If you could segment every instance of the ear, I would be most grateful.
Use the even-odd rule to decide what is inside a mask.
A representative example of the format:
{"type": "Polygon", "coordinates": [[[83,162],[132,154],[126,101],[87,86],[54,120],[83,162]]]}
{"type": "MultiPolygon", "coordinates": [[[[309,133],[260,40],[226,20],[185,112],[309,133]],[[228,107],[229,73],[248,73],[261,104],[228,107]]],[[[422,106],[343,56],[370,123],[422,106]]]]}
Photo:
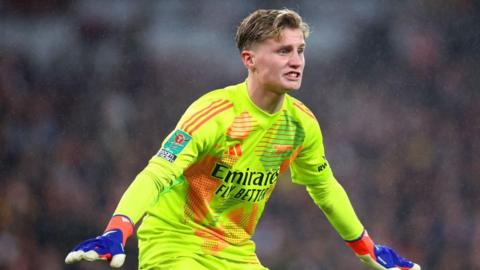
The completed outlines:
{"type": "Polygon", "coordinates": [[[253,70],[255,66],[255,61],[254,52],[250,50],[242,50],[241,54],[240,52],[241,59],[245,67],[249,70],[253,70]]]}

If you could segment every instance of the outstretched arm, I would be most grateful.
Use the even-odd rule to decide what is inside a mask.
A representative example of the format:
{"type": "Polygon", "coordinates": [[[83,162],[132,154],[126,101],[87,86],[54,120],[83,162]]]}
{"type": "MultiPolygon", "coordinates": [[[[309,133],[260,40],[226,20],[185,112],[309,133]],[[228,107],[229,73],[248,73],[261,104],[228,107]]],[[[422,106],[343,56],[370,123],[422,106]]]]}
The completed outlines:
{"type": "Polygon", "coordinates": [[[315,202],[322,210],[331,224],[357,256],[361,261],[373,269],[382,270],[390,269],[391,270],[421,270],[420,266],[399,256],[394,250],[386,246],[376,245],[365,230],[357,217],[346,193],[342,186],[333,178],[328,181],[324,181],[322,185],[313,185],[307,186],[307,190],[315,202]]]}
{"type": "Polygon", "coordinates": [[[397,255],[395,251],[387,247],[374,244],[356,215],[346,192],[336,179],[326,158],[323,143],[323,139],[319,125],[316,119],[310,114],[303,114],[299,113],[299,120],[302,124],[305,135],[304,141],[299,153],[295,158],[291,166],[292,182],[306,186],[308,192],[315,202],[325,214],[327,218],[334,228],[353,250],[358,257],[366,264],[374,269],[381,270],[420,270],[419,266],[404,259],[397,255]]]}
{"type": "Polygon", "coordinates": [[[139,221],[149,207],[155,204],[161,194],[180,182],[172,182],[164,179],[171,179],[160,173],[167,171],[162,165],[162,161],[157,158],[153,158],[143,171],[139,173],[135,179],[123,195],[114,213],[107,226],[103,235],[82,242],[73,249],[65,258],[65,262],[69,264],[84,260],[88,261],[103,260],[110,261],[110,266],[115,268],[122,267],[126,257],[124,247],[127,240],[134,232],[134,224],[139,221]]]}
{"type": "Polygon", "coordinates": [[[200,111],[204,111],[217,103],[222,105],[222,109],[232,108],[228,102],[220,102],[207,94],[192,104],[187,110],[175,128],[163,142],[159,152],[151,158],[145,169],[140,172],[121,198],[112,218],[103,235],[96,238],[87,240],[79,244],[66,256],[65,263],[72,263],[83,260],[91,261],[100,259],[110,261],[111,267],[120,267],[125,259],[123,247],[127,239],[134,232],[134,226],[150,208],[154,206],[160,199],[162,194],[169,191],[175,186],[184,182],[185,178],[181,176],[184,170],[196,162],[199,156],[216,143],[217,139],[214,135],[219,134],[217,131],[218,125],[214,117],[202,118],[197,117],[200,111]],[[194,122],[193,129],[183,130],[182,127],[191,127],[194,122]]]}

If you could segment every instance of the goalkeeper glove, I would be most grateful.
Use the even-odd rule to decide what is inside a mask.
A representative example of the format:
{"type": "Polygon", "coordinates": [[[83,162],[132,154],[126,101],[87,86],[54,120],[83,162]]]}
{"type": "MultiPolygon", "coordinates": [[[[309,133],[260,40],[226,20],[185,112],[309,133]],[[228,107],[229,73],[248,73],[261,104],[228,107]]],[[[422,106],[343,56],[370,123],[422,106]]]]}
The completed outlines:
{"type": "Polygon", "coordinates": [[[347,245],[352,248],[355,253],[360,260],[367,265],[373,269],[380,270],[420,270],[421,268],[418,264],[411,262],[400,256],[392,249],[386,246],[379,245],[375,245],[372,239],[371,239],[365,230],[362,235],[359,239],[352,241],[347,241],[347,245]]]}
{"type": "Polygon", "coordinates": [[[70,264],[83,260],[89,261],[102,260],[110,261],[110,266],[114,268],[118,268],[122,266],[126,257],[124,250],[124,246],[128,238],[132,235],[134,228],[133,223],[125,216],[117,215],[112,217],[103,235],[82,242],[75,247],[65,258],[65,263],[70,264]]]}

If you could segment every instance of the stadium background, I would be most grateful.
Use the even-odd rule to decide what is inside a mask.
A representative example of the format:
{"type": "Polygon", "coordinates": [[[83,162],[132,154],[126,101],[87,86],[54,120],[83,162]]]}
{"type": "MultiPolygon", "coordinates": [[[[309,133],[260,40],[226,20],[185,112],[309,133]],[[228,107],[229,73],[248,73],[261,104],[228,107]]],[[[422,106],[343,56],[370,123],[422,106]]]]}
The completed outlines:
{"type": "MultiPolygon", "coordinates": [[[[313,30],[306,50],[307,63],[303,87],[295,95],[305,102],[317,116],[322,126],[327,155],[337,177],[347,190],[361,219],[377,241],[394,247],[407,257],[416,259],[426,269],[480,269],[480,93],[479,88],[480,4],[475,0],[415,1],[346,0],[338,1],[122,1],[0,0],[0,269],[109,269],[101,263],[64,266],[63,257],[78,242],[102,231],[121,194],[150,157],[190,103],[206,91],[242,81],[246,76],[233,41],[233,35],[240,20],[255,9],[289,7],[301,13],[313,30]]],[[[273,195],[255,236],[261,260],[273,270],[302,269],[364,269],[330,226],[304,190],[283,178],[273,195]]],[[[136,268],[136,239],[127,244],[127,270],[136,268]]]]}

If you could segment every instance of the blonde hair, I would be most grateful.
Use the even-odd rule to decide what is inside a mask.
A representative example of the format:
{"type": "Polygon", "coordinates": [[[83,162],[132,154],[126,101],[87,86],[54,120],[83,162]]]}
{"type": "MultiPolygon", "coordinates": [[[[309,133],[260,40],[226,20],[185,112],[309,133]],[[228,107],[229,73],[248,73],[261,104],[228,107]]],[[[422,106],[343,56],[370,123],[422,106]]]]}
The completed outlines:
{"type": "Polygon", "coordinates": [[[250,49],[253,44],[264,41],[265,40],[271,38],[279,39],[281,32],[284,28],[301,29],[303,33],[304,37],[307,38],[309,34],[309,27],[307,23],[303,22],[302,17],[297,12],[287,9],[276,10],[272,9],[267,10],[263,9],[259,9],[250,14],[242,21],[237,30],[235,37],[237,48],[241,51],[245,49],[250,49]]]}

